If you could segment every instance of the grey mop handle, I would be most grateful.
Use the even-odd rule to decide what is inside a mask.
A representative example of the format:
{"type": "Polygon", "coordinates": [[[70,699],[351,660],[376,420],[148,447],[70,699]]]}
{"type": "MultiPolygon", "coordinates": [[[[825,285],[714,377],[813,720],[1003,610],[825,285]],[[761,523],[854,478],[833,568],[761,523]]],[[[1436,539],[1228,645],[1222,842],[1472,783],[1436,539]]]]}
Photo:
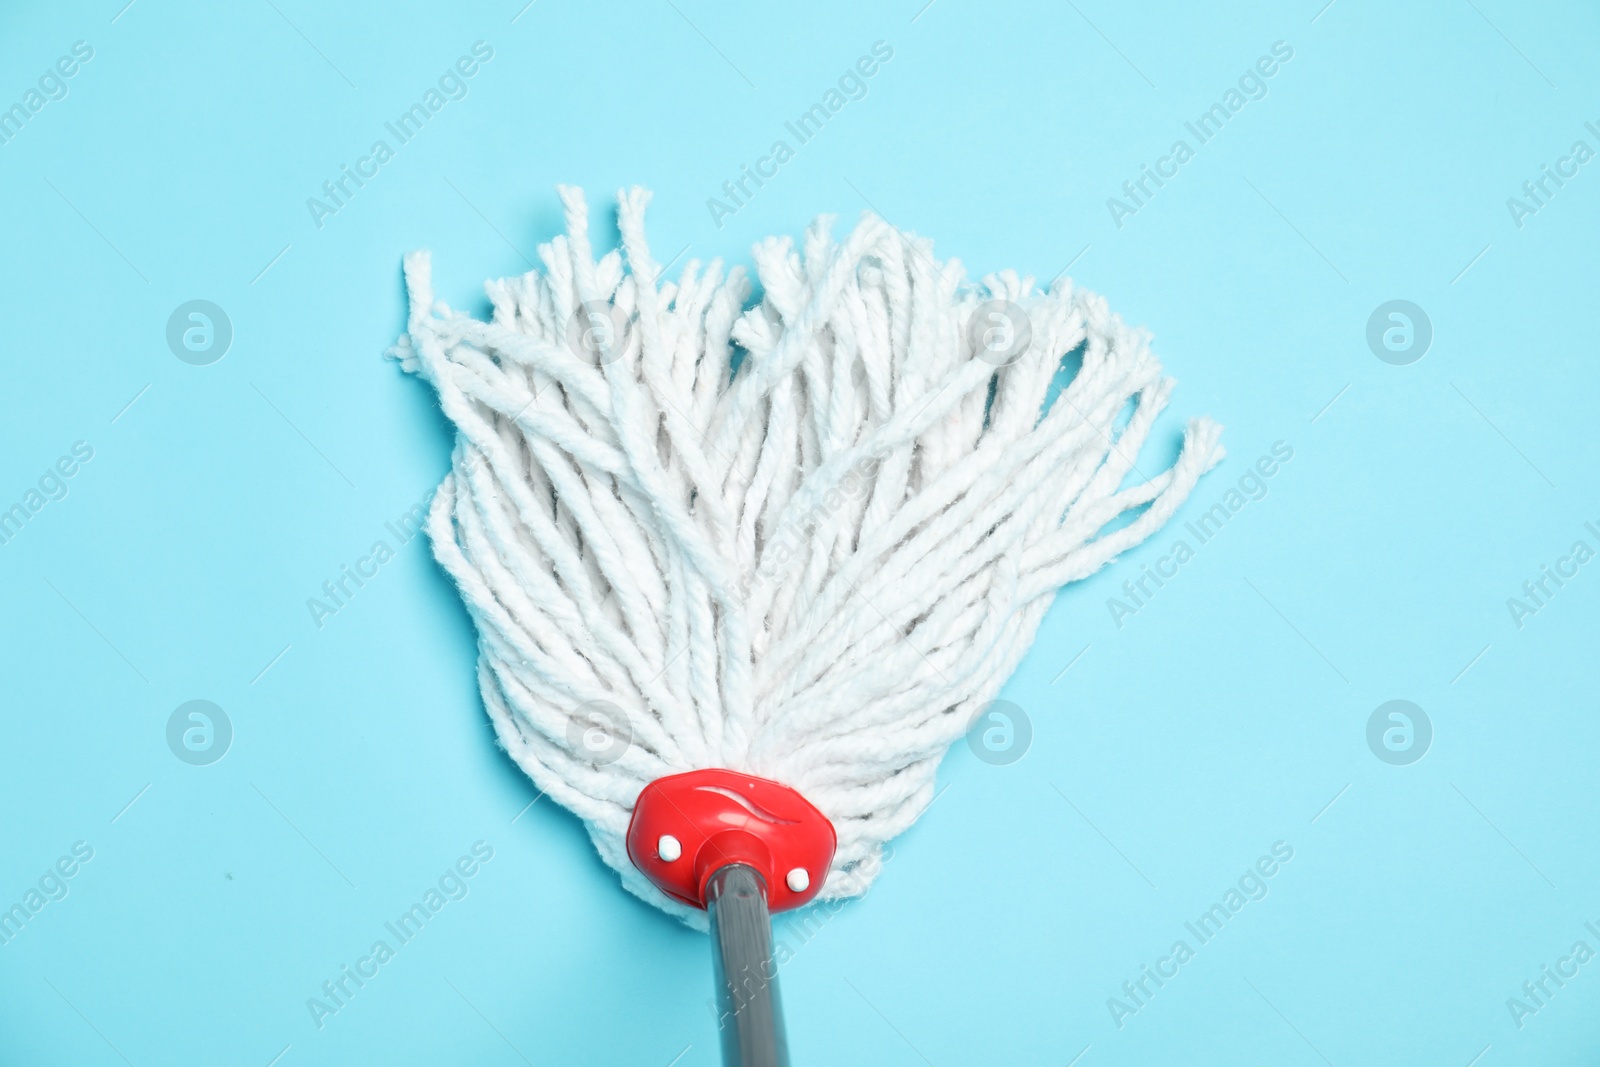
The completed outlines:
{"type": "Polygon", "coordinates": [[[753,867],[735,862],[713,872],[705,890],[713,947],[723,1061],[725,1067],[788,1067],[789,1061],[772,951],[771,929],[764,881],[753,867]]]}

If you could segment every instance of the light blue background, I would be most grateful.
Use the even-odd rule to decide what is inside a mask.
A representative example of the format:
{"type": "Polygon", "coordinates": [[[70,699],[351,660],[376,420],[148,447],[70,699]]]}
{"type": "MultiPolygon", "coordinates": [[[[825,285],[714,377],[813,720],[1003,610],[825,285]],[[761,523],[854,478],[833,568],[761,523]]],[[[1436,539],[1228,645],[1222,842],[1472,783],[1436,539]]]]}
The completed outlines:
{"type": "Polygon", "coordinates": [[[482,279],[516,273],[560,224],[553,184],[652,186],[657,254],[747,259],[752,240],[872,206],[980,272],[1014,266],[1048,280],[1064,268],[1151,331],[1180,388],[1153,463],[1188,414],[1218,417],[1231,455],[1179,517],[1192,521],[1279,440],[1295,458],[1136,615],[1115,626],[1106,599],[1183,533],[1178,526],[1058,600],[1006,695],[1032,718],[1033,747],[1018,764],[989,767],[960,745],[941,771],[947,792],[897,848],[878,885],[798,945],[782,976],[797,1063],[1578,1065],[1600,1053],[1600,961],[1590,963],[1519,1030],[1505,1003],[1600,921],[1595,633],[1600,563],[1591,563],[1519,630],[1505,602],[1599,522],[1596,351],[1600,161],[1591,162],[1519,230],[1505,203],[1600,121],[1594,6],[1474,0],[1190,4],[812,3],[785,9],[702,0],[319,4],[304,0],[6,5],[0,16],[0,104],[10,104],[79,39],[95,56],[0,152],[6,235],[1,266],[0,508],[14,503],[79,439],[95,457],[0,553],[4,698],[0,904],[9,905],[79,839],[95,856],[0,954],[0,1062],[24,1064],[667,1063],[715,1064],[706,942],[620,891],[579,830],[495,751],[476,690],[471,624],[419,538],[319,631],[305,602],[428,492],[446,470],[449,435],[429,390],[380,356],[403,328],[400,255],[431,247],[441,297],[480,308],[482,279]],[[319,1031],[306,1003],[477,840],[496,850],[470,887],[319,1031]],[[720,231],[704,203],[880,39],[895,58],[720,231]],[[479,39],[495,58],[320,231],[304,204],[479,39]],[[1106,1002],[1278,840],[1295,853],[1254,901],[1119,1030],[1106,1002]],[[1105,202],[1281,39],[1295,56],[1138,214],[1115,227],[1105,202]],[[180,363],[163,339],[169,313],[194,297],[225,307],[236,337],[214,366],[180,363]],[[186,766],[165,745],[167,716],[197,697],[224,707],[236,733],[221,763],[186,766]],[[1395,297],[1421,304],[1436,334],[1420,363],[1391,367],[1366,347],[1367,316],[1395,297]],[[1368,715],[1394,697],[1425,708],[1436,736],[1420,763],[1391,767],[1366,747],[1368,715]]]}

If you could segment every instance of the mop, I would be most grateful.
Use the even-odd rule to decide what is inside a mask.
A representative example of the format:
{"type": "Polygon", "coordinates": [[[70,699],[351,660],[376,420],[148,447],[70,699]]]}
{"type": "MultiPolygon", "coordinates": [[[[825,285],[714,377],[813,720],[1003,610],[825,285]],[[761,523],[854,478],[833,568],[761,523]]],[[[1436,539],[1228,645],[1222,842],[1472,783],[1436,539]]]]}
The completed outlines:
{"type": "Polygon", "coordinates": [[[405,257],[409,329],[391,354],[431,384],[457,432],[450,466],[426,520],[436,558],[456,583],[478,631],[478,684],[500,744],[541,790],[581,819],[602,859],[638,897],[712,935],[725,1063],[788,1063],[770,944],[770,913],[864,893],[878,874],[884,847],[928,807],[942,754],[970,729],[1020,660],[1059,587],[1091,575],[1162,526],[1223,453],[1216,423],[1191,420],[1172,466],[1148,477],[1135,462],[1172,390],[1142,333],[1064,278],[1044,289],[1008,270],[970,284],[959,264],[869,212],[840,240],[825,216],[794,241],[769,237],[752,249],[760,298],[743,268],[691,261],[666,281],[644,238],[645,190],[618,194],[619,249],[593,258],[583,193],[560,187],[568,233],[539,248],[542,269],[485,285],[493,316],[486,322],[435,301],[427,252],[405,257]]]}

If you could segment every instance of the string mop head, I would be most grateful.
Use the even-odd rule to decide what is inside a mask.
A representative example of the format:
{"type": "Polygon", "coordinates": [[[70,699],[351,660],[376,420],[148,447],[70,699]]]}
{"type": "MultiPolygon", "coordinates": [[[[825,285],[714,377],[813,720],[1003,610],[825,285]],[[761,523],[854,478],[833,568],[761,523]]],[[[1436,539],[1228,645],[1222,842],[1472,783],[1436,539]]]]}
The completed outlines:
{"type": "MultiPolygon", "coordinates": [[[[450,468],[426,522],[437,558],[455,581],[478,630],[480,691],[502,746],[544,792],[581,818],[602,858],[643,899],[704,929],[705,857],[675,884],[661,881],[687,847],[675,834],[628,833],[647,787],[689,772],[718,770],[727,780],[681,788],[725,809],[711,818],[781,826],[783,795],[755,796],[757,780],[795,794],[824,817],[836,838],[825,870],[763,872],[769,894],[792,891],[785,904],[862,894],[877,874],[883,846],[911,825],[932,800],[937,766],[1015,669],[1059,587],[1092,574],[1161,527],[1223,453],[1216,423],[1192,420],[1172,466],[1146,478],[1134,464],[1172,390],[1142,332],[1123,323],[1099,297],[1062,279],[1044,289],[1008,270],[969,284],[958,261],[934,259],[932,245],[868,214],[841,240],[822,217],[800,244],[771,237],[753,248],[760,300],[743,268],[691,261],[666,281],[644,238],[645,190],[618,194],[621,249],[593,258],[583,193],[561,187],[568,233],[539,248],[542,269],[485,286],[494,312],[487,323],[434,301],[426,252],[405,257],[409,328],[395,352],[405,368],[430,381],[457,434],[450,468]]],[[[701,852],[712,830],[686,828],[701,852]]]]}

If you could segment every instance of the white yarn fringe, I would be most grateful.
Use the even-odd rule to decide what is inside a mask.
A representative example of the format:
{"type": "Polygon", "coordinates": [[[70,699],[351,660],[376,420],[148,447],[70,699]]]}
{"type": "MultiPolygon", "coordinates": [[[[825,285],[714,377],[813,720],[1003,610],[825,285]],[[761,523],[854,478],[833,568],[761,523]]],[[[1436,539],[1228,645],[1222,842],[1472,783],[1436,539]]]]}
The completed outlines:
{"type": "Polygon", "coordinates": [[[1103,299],[1061,280],[1044,292],[1009,270],[970,287],[957,261],[935,262],[931,242],[904,235],[871,213],[841,242],[819,218],[797,251],[789,238],[769,238],[753,248],[763,299],[746,309],[750,283],[742,269],[689,262],[676,282],[662,282],[644,237],[645,190],[619,193],[621,249],[593,259],[582,191],[561,187],[569,234],[539,248],[544,271],[486,284],[494,319],[483,322],[434,301],[427,252],[405,257],[410,329],[394,355],[429,382],[458,430],[451,468],[433,502],[427,524],[437,558],[457,583],[479,632],[479,686],[501,743],[539,788],[582,818],[601,856],[639,897],[703,929],[704,915],[665,898],[627,860],[624,837],[638,792],[655,777],[724,766],[794,786],[833,820],[839,845],[822,897],[856,896],[877,876],[883,845],[911,825],[933,798],[936,767],[1017,665],[1059,586],[1088,576],[1161,527],[1223,452],[1216,423],[1192,420],[1174,466],[1136,485],[1122,486],[1171,390],[1143,334],[1109,312],[1103,299]],[[987,300],[1005,300],[1025,310],[1032,340],[1014,361],[997,368],[975,344],[968,321],[987,300]],[[568,344],[574,315],[627,325],[597,360],[568,344]],[[1076,350],[1083,364],[1053,399],[1051,382],[1076,350]]]}

